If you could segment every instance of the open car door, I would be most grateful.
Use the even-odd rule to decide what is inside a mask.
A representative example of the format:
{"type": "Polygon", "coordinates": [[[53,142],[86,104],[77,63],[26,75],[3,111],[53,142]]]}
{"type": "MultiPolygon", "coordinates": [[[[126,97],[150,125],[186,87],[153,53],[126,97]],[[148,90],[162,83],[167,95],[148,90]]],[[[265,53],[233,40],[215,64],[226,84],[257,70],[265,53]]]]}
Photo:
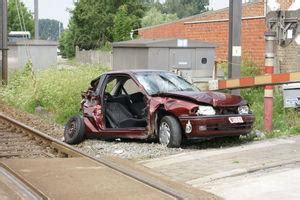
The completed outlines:
{"type": "Polygon", "coordinates": [[[115,74],[111,75],[108,75],[103,85],[104,89],[102,93],[102,101],[103,118],[105,127],[101,135],[109,137],[134,138],[139,138],[143,139],[147,137],[148,113],[147,98],[143,90],[138,85],[129,75],[121,74],[115,74]]]}

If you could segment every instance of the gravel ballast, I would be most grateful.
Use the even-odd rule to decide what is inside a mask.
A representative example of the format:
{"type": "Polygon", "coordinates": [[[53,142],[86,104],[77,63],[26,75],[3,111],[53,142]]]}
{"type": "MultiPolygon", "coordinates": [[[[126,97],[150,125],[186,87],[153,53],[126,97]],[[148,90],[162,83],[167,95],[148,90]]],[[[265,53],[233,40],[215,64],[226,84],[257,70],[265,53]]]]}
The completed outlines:
{"type": "MultiPolygon", "coordinates": [[[[80,150],[87,153],[93,157],[98,158],[104,155],[107,156],[114,156],[127,159],[134,160],[140,160],[159,157],[166,156],[183,152],[191,151],[191,149],[173,148],[168,148],[154,142],[148,142],[140,140],[123,140],[119,139],[111,140],[88,139],[83,142],[79,144],[73,146],[80,150]]],[[[62,140],[63,136],[64,126],[56,123],[50,120],[50,117],[44,117],[48,115],[43,114],[43,116],[35,115],[18,110],[12,107],[6,105],[0,102],[0,112],[1,112],[25,124],[43,132],[57,139],[62,140]]]]}

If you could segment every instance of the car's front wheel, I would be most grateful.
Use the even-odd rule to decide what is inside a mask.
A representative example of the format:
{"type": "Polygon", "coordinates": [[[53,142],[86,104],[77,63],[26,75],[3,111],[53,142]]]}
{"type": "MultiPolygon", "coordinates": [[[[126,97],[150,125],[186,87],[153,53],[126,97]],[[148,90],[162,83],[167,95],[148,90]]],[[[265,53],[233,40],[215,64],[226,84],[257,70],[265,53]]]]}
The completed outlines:
{"type": "Polygon", "coordinates": [[[182,140],[182,130],[180,125],[177,119],[172,116],[164,116],[161,120],[160,122],[158,134],[159,138],[159,142],[163,145],[173,148],[180,147],[182,140]]]}
{"type": "Polygon", "coordinates": [[[80,116],[75,116],[71,118],[70,119],[65,126],[64,135],[64,141],[69,144],[77,144],[83,141],[84,137],[85,125],[82,117],[80,116]]]}

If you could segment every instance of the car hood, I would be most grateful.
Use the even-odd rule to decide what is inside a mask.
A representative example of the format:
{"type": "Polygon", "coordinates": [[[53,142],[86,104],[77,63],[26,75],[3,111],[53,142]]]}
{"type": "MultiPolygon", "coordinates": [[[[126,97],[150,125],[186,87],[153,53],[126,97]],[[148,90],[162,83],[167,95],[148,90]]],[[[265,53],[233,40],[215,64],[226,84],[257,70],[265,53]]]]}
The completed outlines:
{"type": "Polygon", "coordinates": [[[180,99],[190,101],[201,104],[206,104],[211,105],[215,107],[233,107],[242,105],[246,105],[247,103],[241,96],[226,94],[227,93],[213,92],[209,91],[205,92],[185,91],[177,91],[179,92],[174,92],[160,93],[153,96],[162,96],[180,99]]]}

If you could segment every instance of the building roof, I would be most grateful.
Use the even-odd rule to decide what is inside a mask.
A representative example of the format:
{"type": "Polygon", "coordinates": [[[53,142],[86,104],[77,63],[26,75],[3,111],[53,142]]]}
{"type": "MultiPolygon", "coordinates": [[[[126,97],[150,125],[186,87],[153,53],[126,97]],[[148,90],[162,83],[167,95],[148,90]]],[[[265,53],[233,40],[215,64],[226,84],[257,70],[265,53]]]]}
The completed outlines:
{"type": "Polygon", "coordinates": [[[11,46],[58,46],[58,42],[45,40],[34,40],[20,39],[22,40],[18,40],[14,42],[9,42],[8,45],[11,46]]]}
{"type": "Polygon", "coordinates": [[[150,47],[159,48],[176,48],[180,47],[193,48],[214,48],[218,46],[212,43],[204,42],[198,40],[182,39],[170,38],[166,38],[168,39],[139,39],[127,41],[113,43],[113,47],[124,48],[132,47],[147,48],[152,48],[150,47]]]}

